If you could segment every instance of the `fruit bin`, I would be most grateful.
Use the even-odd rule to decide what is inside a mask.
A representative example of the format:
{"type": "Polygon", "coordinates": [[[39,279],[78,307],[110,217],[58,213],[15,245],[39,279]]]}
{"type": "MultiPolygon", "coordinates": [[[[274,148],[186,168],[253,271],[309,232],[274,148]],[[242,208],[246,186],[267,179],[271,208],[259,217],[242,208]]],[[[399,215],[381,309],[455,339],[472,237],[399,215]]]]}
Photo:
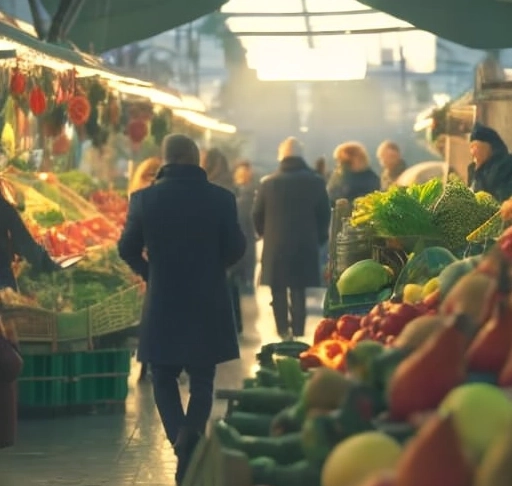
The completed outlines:
{"type": "Polygon", "coordinates": [[[323,308],[323,317],[337,318],[344,314],[363,315],[367,314],[375,305],[387,299],[392,295],[392,288],[385,288],[379,292],[358,295],[356,296],[346,296],[343,303],[340,298],[334,280],[328,287],[324,297],[323,308]]]}
{"type": "Polygon", "coordinates": [[[42,309],[30,307],[8,307],[1,310],[2,320],[16,329],[21,348],[24,354],[43,354],[52,352],[89,349],[93,349],[93,338],[123,330],[137,325],[140,318],[144,296],[139,284],[117,292],[100,303],[75,312],[57,313],[42,309]]]}

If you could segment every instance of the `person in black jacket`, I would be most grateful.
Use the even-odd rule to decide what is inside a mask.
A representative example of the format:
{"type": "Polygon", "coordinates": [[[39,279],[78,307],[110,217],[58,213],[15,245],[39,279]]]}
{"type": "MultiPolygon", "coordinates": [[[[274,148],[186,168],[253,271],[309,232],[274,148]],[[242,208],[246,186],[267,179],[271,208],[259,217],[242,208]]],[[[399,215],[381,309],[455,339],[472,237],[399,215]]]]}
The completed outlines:
{"type": "Polygon", "coordinates": [[[48,273],[60,269],[59,265],[53,261],[45,249],[35,241],[27,229],[13,203],[9,202],[4,195],[3,191],[0,190],[0,288],[10,287],[14,290],[18,291],[16,280],[12,266],[14,260],[16,256],[26,259],[32,266],[32,271],[35,273],[43,272],[48,273]]]}
{"type": "Polygon", "coordinates": [[[290,327],[294,336],[303,336],[305,331],[306,309],[306,287],[320,287],[319,256],[320,247],[327,242],[330,217],[330,207],[324,180],[308,167],[302,156],[302,147],[296,138],[288,138],[280,145],[278,153],[279,169],[272,174],[262,179],[253,208],[253,217],[257,233],[263,238],[262,271],[261,284],[271,286],[273,311],[278,334],[285,339],[289,335],[290,327]],[[290,305],[288,301],[288,290],[290,294],[290,305]]]}
{"type": "Polygon", "coordinates": [[[501,203],[512,196],[512,155],[509,154],[507,146],[497,132],[492,128],[476,123],[470,137],[470,150],[473,160],[469,165],[468,170],[468,185],[474,192],[484,191],[489,193],[501,203]]]}
{"type": "Polygon", "coordinates": [[[216,364],[239,358],[238,341],[226,271],[242,257],[245,249],[244,236],[239,226],[235,198],[230,191],[208,182],[205,171],[199,167],[199,150],[193,140],[183,135],[170,135],[163,141],[164,163],[153,185],[132,194],[125,227],[118,243],[119,255],[132,269],[148,283],[142,315],[138,359],[151,365],[155,400],[165,430],[178,458],[177,483],[181,482],[194,449],[205,429],[211,410],[216,364]],[[178,378],[183,369],[189,374],[190,398],[187,408],[183,409],[178,384],[178,378]]]}
{"type": "Polygon", "coordinates": [[[346,199],[351,203],[357,198],[380,189],[380,180],[376,173],[371,169],[368,153],[363,145],[357,142],[346,142],[336,147],[333,155],[336,162],[336,167],[331,176],[327,185],[327,189],[331,203],[334,207],[337,199],[346,199]]]}

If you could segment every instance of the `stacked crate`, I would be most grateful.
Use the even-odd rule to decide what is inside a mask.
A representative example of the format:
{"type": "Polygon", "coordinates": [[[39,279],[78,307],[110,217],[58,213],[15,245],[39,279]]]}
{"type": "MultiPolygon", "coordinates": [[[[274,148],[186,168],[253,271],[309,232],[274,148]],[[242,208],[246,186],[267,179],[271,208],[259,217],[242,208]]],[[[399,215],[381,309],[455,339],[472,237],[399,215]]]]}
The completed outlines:
{"type": "Polygon", "coordinates": [[[131,354],[131,349],[113,349],[111,350],[99,350],[74,353],[59,353],[43,355],[25,355],[23,372],[18,381],[18,401],[21,408],[26,409],[71,409],[76,407],[124,403],[128,393],[128,378],[130,370],[131,354]]]}

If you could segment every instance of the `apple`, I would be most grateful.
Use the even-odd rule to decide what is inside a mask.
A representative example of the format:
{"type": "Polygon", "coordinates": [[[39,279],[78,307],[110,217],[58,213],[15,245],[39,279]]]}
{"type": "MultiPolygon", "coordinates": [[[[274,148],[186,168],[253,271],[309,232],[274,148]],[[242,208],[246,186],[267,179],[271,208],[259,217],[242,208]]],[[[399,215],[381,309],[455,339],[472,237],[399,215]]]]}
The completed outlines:
{"type": "Polygon", "coordinates": [[[423,314],[426,309],[421,306],[417,306],[404,303],[393,304],[386,316],[382,318],[380,328],[386,335],[391,335],[398,336],[406,324],[415,318],[423,314]]]}
{"type": "Polygon", "coordinates": [[[372,339],[372,334],[370,330],[366,328],[362,328],[355,332],[351,339],[351,343],[356,343],[364,340],[371,339],[372,339]]]}
{"type": "Polygon", "coordinates": [[[316,344],[327,339],[330,339],[333,333],[335,333],[337,329],[336,326],[337,323],[335,319],[329,318],[325,318],[320,321],[315,330],[314,337],[314,344],[316,344]]]}
{"type": "Polygon", "coordinates": [[[385,343],[388,336],[381,330],[375,334],[375,339],[380,342],[383,343],[385,343]]]}
{"type": "Polygon", "coordinates": [[[350,340],[357,331],[361,329],[361,325],[362,317],[360,316],[347,314],[340,317],[336,323],[337,333],[342,337],[346,339],[350,340]]]}
{"type": "Polygon", "coordinates": [[[396,336],[391,335],[387,335],[389,336],[386,336],[385,344],[388,345],[392,345],[396,338],[396,336]]]}

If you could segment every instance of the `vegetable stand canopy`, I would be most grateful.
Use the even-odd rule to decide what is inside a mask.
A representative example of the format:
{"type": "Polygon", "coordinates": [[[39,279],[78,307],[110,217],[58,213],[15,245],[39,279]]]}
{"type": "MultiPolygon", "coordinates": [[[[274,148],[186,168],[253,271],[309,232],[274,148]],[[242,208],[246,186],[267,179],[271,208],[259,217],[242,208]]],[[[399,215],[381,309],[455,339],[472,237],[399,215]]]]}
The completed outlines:
{"type": "MultiPolygon", "coordinates": [[[[228,0],[87,0],[79,11],[78,15],[68,34],[68,39],[78,46],[82,50],[89,52],[93,48],[94,52],[103,52],[140,40],[148,38],[181,25],[185,24],[214,11],[221,7],[228,0]]],[[[55,15],[61,0],[42,0],[42,3],[51,15],[55,15]]]]}
{"type": "Polygon", "coordinates": [[[508,0],[410,0],[359,0],[364,4],[411,23],[419,29],[425,30],[448,40],[476,49],[500,49],[512,47],[512,36],[510,32],[510,25],[512,21],[512,2],[508,0]]]}

